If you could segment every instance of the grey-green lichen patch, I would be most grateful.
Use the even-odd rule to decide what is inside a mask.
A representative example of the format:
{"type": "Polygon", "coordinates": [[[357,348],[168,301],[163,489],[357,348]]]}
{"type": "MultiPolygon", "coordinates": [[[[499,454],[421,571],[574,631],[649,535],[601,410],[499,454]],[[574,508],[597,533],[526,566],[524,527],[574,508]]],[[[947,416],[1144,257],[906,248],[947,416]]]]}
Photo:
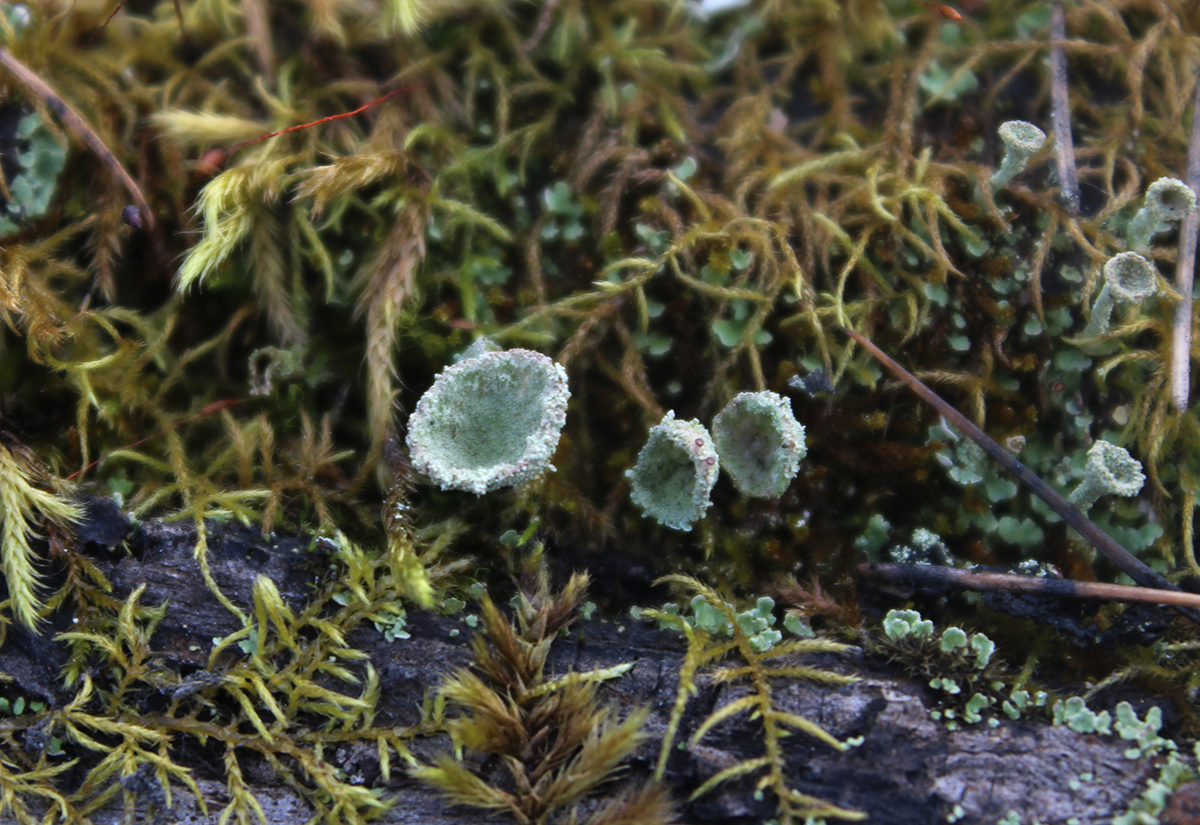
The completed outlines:
{"type": "Polygon", "coordinates": [[[1154,294],[1157,290],[1157,270],[1151,262],[1136,252],[1125,252],[1110,258],[1103,267],[1104,284],[1093,308],[1091,317],[1084,333],[1086,338],[1104,334],[1108,329],[1112,312],[1116,304],[1137,304],[1154,294]]]}
{"type": "Polygon", "coordinates": [[[1001,165],[991,178],[992,187],[999,189],[1007,185],[1012,178],[1023,170],[1028,161],[1042,146],[1046,139],[1046,135],[1039,127],[1024,121],[1007,121],[998,128],[998,135],[1004,144],[1005,150],[1001,165]]]}
{"type": "Polygon", "coordinates": [[[47,128],[38,113],[31,112],[21,117],[16,132],[18,150],[15,154],[15,161],[18,167],[17,173],[8,182],[8,189],[12,196],[11,202],[0,210],[0,236],[16,232],[24,222],[41,217],[47,211],[58,184],[58,179],[66,159],[67,149],[47,128]]]}
{"type": "Polygon", "coordinates": [[[508,351],[487,353],[445,369],[421,399],[410,421],[407,439],[414,468],[427,475],[443,489],[458,489],[481,495],[498,488],[526,483],[553,469],[549,462],[558,443],[570,395],[565,370],[543,354],[516,348],[508,351]]]}
{"type": "Polygon", "coordinates": [[[775,498],[781,496],[797,473],[800,461],[806,453],[804,428],[793,416],[790,400],[772,392],[739,393],[713,420],[713,434],[722,464],[742,493],[752,497],[775,498]]]}
{"type": "Polygon", "coordinates": [[[1172,223],[1177,223],[1197,208],[1196,194],[1185,182],[1174,178],[1160,178],[1150,185],[1143,205],[1129,224],[1127,238],[1130,249],[1141,252],[1149,249],[1154,236],[1169,230],[1172,223]]]}
{"type": "Polygon", "coordinates": [[[1068,498],[1070,502],[1085,512],[1103,495],[1134,496],[1140,491],[1145,481],[1141,463],[1132,457],[1128,451],[1101,439],[1095,443],[1089,451],[1084,479],[1068,498]]]}
{"type": "Polygon", "coordinates": [[[697,420],[685,421],[676,419],[673,411],[669,411],[658,425],[651,428],[647,442],[639,454],[635,466],[626,472],[631,481],[631,498],[648,516],[673,529],[688,531],[694,522],[703,517],[711,503],[709,498],[719,471],[718,455],[711,435],[697,420]]]}

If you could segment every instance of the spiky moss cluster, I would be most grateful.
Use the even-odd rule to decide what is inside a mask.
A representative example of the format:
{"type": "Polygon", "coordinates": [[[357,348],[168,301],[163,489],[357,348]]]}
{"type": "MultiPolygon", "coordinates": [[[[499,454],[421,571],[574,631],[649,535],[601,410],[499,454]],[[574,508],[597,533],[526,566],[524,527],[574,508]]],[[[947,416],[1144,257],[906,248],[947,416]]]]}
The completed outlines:
{"type": "Polygon", "coordinates": [[[676,419],[673,411],[669,411],[658,425],[651,428],[647,442],[639,454],[635,466],[626,473],[632,484],[631,496],[634,502],[644,510],[646,515],[673,529],[688,531],[694,522],[702,518],[711,504],[709,496],[718,476],[719,462],[712,435],[696,420],[686,421],[676,419]]]}
{"type": "Polygon", "coordinates": [[[1155,235],[1168,231],[1172,223],[1179,222],[1197,208],[1197,199],[1192,189],[1180,179],[1161,177],[1149,186],[1143,205],[1128,226],[1128,243],[1131,250],[1142,252],[1148,250],[1155,235]]]}
{"type": "Polygon", "coordinates": [[[1004,145],[1005,150],[1001,165],[991,178],[991,183],[994,188],[998,189],[1007,185],[1013,177],[1023,171],[1028,161],[1044,144],[1046,136],[1043,130],[1031,123],[1023,121],[1007,121],[998,128],[998,135],[1004,145]]]}
{"type": "Polygon", "coordinates": [[[1103,495],[1133,496],[1140,492],[1145,481],[1141,463],[1132,457],[1127,450],[1103,440],[1098,440],[1089,451],[1084,479],[1068,498],[1070,502],[1085,512],[1103,495]]]}
{"type": "Polygon", "coordinates": [[[633,666],[632,662],[585,672],[573,671],[553,677],[544,672],[552,644],[581,614],[588,581],[587,574],[573,574],[562,591],[552,594],[541,544],[524,564],[522,589],[513,603],[514,622],[510,622],[485,592],[480,595],[480,611],[484,631],[472,640],[473,668],[463,668],[444,678],[437,697],[454,714],[441,717],[435,722],[450,735],[458,755],[444,754],[433,764],[414,766],[413,776],[441,790],[454,803],[512,815],[517,823],[573,822],[588,825],[662,825],[674,819],[674,805],[658,777],[636,789],[628,788],[596,808],[583,800],[610,780],[648,735],[644,728],[646,709],[632,709],[619,721],[615,708],[602,706],[597,695],[598,685],[626,674],[633,666]],[[499,756],[508,776],[502,778],[493,770],[477,776],[461,751],[499,756]]]}
{"type": "Polygon", "coordinates": [[[797,730],[843,752],[854,743],[840,741],[811,719],[778,709],[773,690],[774,682],[803,680],[826,685],[847,685],[859,678],[797,663],[793,657],[816,653],[843,653],[850,649],[847,645],[820,638],[803,638],[781,641],[778,633],[771,633],[773,600],[760,598],[753,610],[739,610],[732,601],[689,575],[668,575],[658,582],[671,584],[682,595],[691,597],[692,616],[680,615],[678,611],[644,610],[639,615],[677,628],[686,635],[688,646],[654,775],[663,776],[690,698],[696,694],[699,671],[736,655],[738,663],[731,667],[716,667],[711,676],[716,683],[730,683],[744,678],[750,691],[712,711],[692,732],[686,748],[694,751],[711,729],[741,714],[761,725],[765,754],[727,766],[710,777],[691,795],[694,800],[722,784],[763,771],[757,783],[758,793],[769,789],[777,798],[778,821],[784,825],[809,818],[860,820],[866,815],[802,793],[790,786],[788,756],[781,742],[797,730]]]}
{"type": "MultiPolygon", "coordinates": [[[[42,489],[53,481],[39,465],[34,455],[24,446],[0,432],[0,554],[0,567],[3,571],[8,597],[0,606],[6,606],[20,623],[30,629],[34,628],[44,607],[37,593],[39,576],[34,565],[34,551],[30,543],[37,536],[39,524],[52,524],[65,531],[81,517],[80,506],[53,492],[42,489]]],[[[0,615],[0,644],[3,644],[6,619],[0,615]]]]}
{"type": "Polygon", "coordinates": [[[1157,292],[1157,270],[1151,262],[1136,252],[1125,252],[1110,258],[1104,266],[1104,284],[1093,307],[1091,317],[1084,333],[1088,337],[1100,335],[1108,330],[1112,312],[1116,304],[1139,303],[1157,292]]]}
{"type": "Polygon", "coordinates": [[[529,350],[518,349],[488,353],[460,362],[441,373],[419,402],[411,419],[407,439],[414,467],[444,489],[459,489],[480,495],[498,488],[526,483],[554,469],[549,463],[559,440],[570,395],[565,370],[546,356],[529,350]]]}
{"type": "Polygon", "coordinates": [[[742,493],[751,497],[774,498],[781,496],[797,473],[800,461],[806,454],[805,429],[793,416],[790,400],[773,392],[739,393],[713,420],[713,434],[722,465],[742,493]]]}

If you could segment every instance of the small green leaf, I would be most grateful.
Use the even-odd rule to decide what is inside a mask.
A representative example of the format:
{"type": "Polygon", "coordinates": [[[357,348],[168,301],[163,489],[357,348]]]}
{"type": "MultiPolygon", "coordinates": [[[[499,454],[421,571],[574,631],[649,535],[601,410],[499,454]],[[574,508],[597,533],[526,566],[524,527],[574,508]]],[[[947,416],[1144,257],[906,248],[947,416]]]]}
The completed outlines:
{"type": "Polygon", "coordinates": [[[1053,363],[1055,367],[1066,372],[1076,372],[1086,370],[1091,366],[1092,362],[1091,358],[1078,350],[1070,348],[1064,348],[1056,353],[1053,358],[1053,363]]]}
{"type": "Polygon", "coordinates": [[[715,334],[722,345],[731,349],[737,346],[740,341],[743,330],[743,325],[731,320],[725,319],[721,319],[713,322],[712,329],[715,334]]]}

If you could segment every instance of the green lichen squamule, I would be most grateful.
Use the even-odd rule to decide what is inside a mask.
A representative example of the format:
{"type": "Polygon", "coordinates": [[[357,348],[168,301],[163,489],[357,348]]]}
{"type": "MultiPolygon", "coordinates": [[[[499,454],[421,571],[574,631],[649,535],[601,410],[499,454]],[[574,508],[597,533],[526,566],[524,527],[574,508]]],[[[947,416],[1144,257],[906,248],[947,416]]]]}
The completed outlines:
{"type": "Polygon", "coordinates": [[[736,487],[745,495],[754,497],[777,498],[782,495],[798,471],[800,461],[806,453],[804,428],[793,416],[790,400],[772,392],[740,393],[715,417],[713,424],[713,434],[723,467],[731,476],[736,487]]]}
{"type": "Polygon", "coordinates": [[[488,353],[453,365],[440,374],[419,402],[410,421],[407,439],[414,468],[427,475],[443,489],[465,490],[479,495],[499,488],[524,484],[553,469],[549,462],[559,440],[570,395],[565,370],[546,356],[529,350],[518,349],[488,353]]]}
{"type": "Polygon", "coordinates": [[[719,471],[718,455],[711,435],[697,420],[685,421],[676,419],[673,411],[669,411],[658,425],[651,428],[647,442],[639,454],[635,466],[626,472],[631,481],[631,498],[648,516],[673,529],[689,531],[693,523],[703,517],[711,504],[710,495],[719,471]]]}

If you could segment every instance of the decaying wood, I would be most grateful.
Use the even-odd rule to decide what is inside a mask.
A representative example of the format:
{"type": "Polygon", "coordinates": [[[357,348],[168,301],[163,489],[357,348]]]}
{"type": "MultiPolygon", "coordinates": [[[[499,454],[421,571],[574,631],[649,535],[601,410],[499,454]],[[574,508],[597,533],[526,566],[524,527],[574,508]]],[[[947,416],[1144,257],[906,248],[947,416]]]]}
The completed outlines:
{"type": "MultiPolygon", "coordinates": [[[[981,723],[952,732],[930,716],[936,692],[855,648],[852,655],[809,657],[803,663],[861,675],[860,682],[830,689],[804,682],[778,683],[774,695],[780,708],[812,719],[841,739],[861,737],[862,743],[842,754],[801,734],[786,740],[794,788],[842,806],[868,812],[871,822],[899,825],[940,822],[959,805],[961,823],[993,823],[1013,810],[1025,821],[1100,823],[1125,810],[1157,770],[1152,761],[1125,758],[1126,741],[1051,726],[1040,712],[993,728],[981,723]]],[[[236,629],[233,621],[207,592],[191,553],[195,535],[187,524],[147,522],[127,539],[132,554],[107,565],[119,597],[145,583],[144,605],[170,598],[170,607],[151,644],[176,666],[201,664],[213,637],[236,629]]],[[[652,771],[674,697],[684,648],[680,636],[629,620],[618,623],[596,620],[579,624],[555,646],[548,668],[556,673],[636,662],[630,673],[603,688],[607,698],[625,710],[648,705],[650,738],[615,785],[645,779],[652,771]]],[[[373,627],[359,627],[349,642],[368,654],[382,681],[376,724],[406,728],[419,720],[417,707],[442,676],[468,663],[470,630],[458,618],[410,612],[411,638],[388,643],[373,627]]],[[[247,606],[255,574],[271,575],[286,601],[301,604],[315,575],[307,539],[265,538],[241,526],[212,524],[208,557],[218,583],[233,601],[247,606]]],[[[462,825],[484,821],[481,811],[446,806],[434,792],[413,782],[395,767],[390,783],[383,783],[374,748],[348,746],[327,757],[367,785],[382,784],[395,807],[379,821],[396,825],[462,825]]],[[[756,721],[737,716],[717,727],[698,748],[678,750],[669,760],[666,780],[680,801],[718,770],[762,752],[756,721]]],[[[746,778],[684,805],[683,822],[760,822],[772,817],[775,804],[768,793],[757,799],[753,778],[746,778]]],[[[53,702],[66,701],[60,683],[47,679],[46,664],[29,661],[44,654],[54,629],[47,628],[46,637],[0,647],[0,667],[53,702]]],[[[275,782],[269,768],[246,770],[270,822],[281,825],[308,822],[312,811],[293,791],[275,782]]],[[[205,820],[184,788],[174,788],[173,822],[215,822],[225,802],[224,782],[205,765],[194,766],[212,816],[205,820]]],[[[682,742],[716,706],[737,698],[745,688],[701,678],[677,740],[682,742]]],[[[449,749],[449,743],[435,737],[414,743],[417,757],[428,760],[449,749]]],[[[118,805],[92,817],[96,825],[118,825],[124,814],[118,805]]]]}

